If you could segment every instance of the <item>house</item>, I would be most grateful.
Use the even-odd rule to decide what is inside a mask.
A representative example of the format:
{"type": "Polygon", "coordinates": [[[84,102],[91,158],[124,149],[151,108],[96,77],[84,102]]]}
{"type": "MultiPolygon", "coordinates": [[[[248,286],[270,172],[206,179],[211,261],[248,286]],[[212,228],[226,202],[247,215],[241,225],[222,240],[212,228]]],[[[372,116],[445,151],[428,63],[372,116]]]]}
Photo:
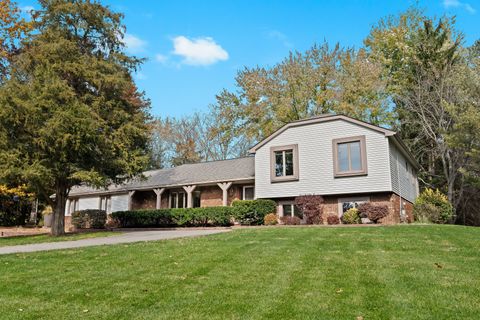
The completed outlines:
{"type": "Polygon", "coordinates": [[[279,216],[298,214],[293,202],[296,196],[310,194],[322,195],[325,200],[324,213],[341,216],[345,211],[363,202],[386,204],[391,212],[383,223],[397,223],[411,218],[412,204],[418,194],[417,170],[420,168],[396,132],[342,115],[324,115],[289,123],[250,149],[251,156],[242,158],[183,165],[178,167],[144,172],[145,179],[137,179],[121,185],[112,185],[105,190],[81,186],[71,189],[66,210],[67,219],[76,210],[104,208],[108,213],[116,211],[142,209],[194,207],[229,205],[236,199],[272,199],[277,202],[279,216]]]}

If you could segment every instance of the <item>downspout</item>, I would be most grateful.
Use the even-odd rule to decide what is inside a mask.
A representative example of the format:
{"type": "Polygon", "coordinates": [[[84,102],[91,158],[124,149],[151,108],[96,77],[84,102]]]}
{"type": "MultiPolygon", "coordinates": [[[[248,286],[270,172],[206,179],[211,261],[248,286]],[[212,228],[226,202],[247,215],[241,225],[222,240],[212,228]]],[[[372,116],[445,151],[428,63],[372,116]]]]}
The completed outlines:
{"type": "Polygon", "coordinates": [[[404,222],[403,212],[402,207],[403,207],[402,202],[402,190],[400,178],[400,172],[399,168],[400,166],[398,158],[398,150],[396,155],[397,169],[397,181],[399,189],[399,194],[400,198],[399,205],[400,212],[399,213],[401,222],[404,222]]]}

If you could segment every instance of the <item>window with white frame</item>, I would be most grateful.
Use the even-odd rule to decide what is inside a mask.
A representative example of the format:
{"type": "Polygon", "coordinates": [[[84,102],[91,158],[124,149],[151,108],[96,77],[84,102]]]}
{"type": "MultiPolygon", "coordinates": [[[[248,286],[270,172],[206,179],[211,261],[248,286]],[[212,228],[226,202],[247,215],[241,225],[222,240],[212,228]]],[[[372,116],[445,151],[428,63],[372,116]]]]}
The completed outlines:
{"type": "Polygon", "coordinates": [[[296,216],[301,219],[303,219],[303,215],[302,213],[294,203],[293,201],[285,201],[279,203],[279,211],[280,216],[296,216]]]}
{"type": "Polygon", "coordinates": [[[111,213],[111,200],[110,196],[104,196],[100,197],[100,210],[105,210],[107,214],[111,213]]]}
{"type": "Polygon", "coordinates": [[[338,201],[338,207],[339,217],[342,217],[345,212],[352,208],[356,208],[362,203],[369,202],[371,198],[367,197],[351,197],[349,198],[339,198],[338,201]]]}
{"type": "Polygon", "coordinates": [[[79,199],[77,198],[73,198],[75,199],[71,199],[69,204],[68,213],[71,214],[76,211],[78,211],[79,207],[79,199]]]}
{"type": "Polygon", "coordinates": [[[254,186],[243,186],[242,199],[243,200],[254,200],[255,194],[254,190],[254,186]]]}
{"type": "Polygon", "coordinates": [[[270,148],[271,166],[271,181],[274,182],[287,181],[298,180],[299,176],[298,153],[298,145],[288,145],[286,146],[279,146],[270,148]]]}
{"type": "Polygon", "coordinates": [[[170,195],[170,208],[185,208],[186,206],[186,197],[185,192],[171,192],[170,195]]]}

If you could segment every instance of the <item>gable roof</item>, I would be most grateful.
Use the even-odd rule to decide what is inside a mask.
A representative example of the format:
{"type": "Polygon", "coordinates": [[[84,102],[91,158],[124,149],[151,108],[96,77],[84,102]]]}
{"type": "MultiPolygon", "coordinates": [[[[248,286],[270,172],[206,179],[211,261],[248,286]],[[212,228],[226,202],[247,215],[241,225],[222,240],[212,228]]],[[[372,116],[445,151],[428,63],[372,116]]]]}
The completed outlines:
{"type": "Polygon", "coordinates": [[[97,189],[86,186],[78,186],[71,189],[70,196],[93,194],[114,193],[125,192],[131,190],[135,190],[150,189],[160,187],[178,187],[195,184],[214,184],[218,182],[233,181],[253,180],[255,175],[254,156],[240,158],[181,165],[181,166],[171,168],[147,171],[142,174],[146,179],[136,178],[121,185],[111,185],[106,189],[97,189]]]}
{"type": "Polygon", "coordinates": [[[255,154],[257,150],[282,133],[290,128],[295,127],[314,124],[331,121],[342,120],[382,133],[387,137],[392,138],[395,144],[399,147],[400,151],[404,154],[417,169],[421,168],[419,164],[405,145],[401,140],[396,132],[385,128],[344,115],[340,114],[325,114],[305,119],[297,120],[289,123],[283,126],[248,150],[250,153],[255,154]]]}
{"type": "Polygon", "coordinates": [[[391,136],[395,134],[395,132],[388,129],[384,128],[362,121],[344,115],[338,114],[326,114],[318,116],[300,120],[293,121],[283,126],[267,137],[258,143],[249,150],[250,153],[254,153],[264,145],[285,131],[290,128],[295,127],[313,124],[325,122],[338,120],[342,120],[362,126],[372,130],[380,132],[385,134],[385,136],[391,136]]]}

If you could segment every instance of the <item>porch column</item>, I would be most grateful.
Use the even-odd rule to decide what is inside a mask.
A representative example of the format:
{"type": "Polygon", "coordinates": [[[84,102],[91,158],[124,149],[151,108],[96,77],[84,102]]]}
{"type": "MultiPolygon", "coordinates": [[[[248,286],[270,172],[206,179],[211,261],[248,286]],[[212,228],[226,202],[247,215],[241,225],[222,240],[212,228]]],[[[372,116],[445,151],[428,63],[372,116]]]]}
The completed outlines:
{"type": "Polygon", "coordinates": [[[225,206],[227,206],[228,202],[228,190],[232,184],[232,182],[226,182],[222,183],[217,183],[218,186],[222,189],[223,193],[222,205],[225,206]]]}
{"type": "Polygon", "coordinates": [[[154,193],[155,192],[157,198],[156,199],[156,209],[160,209],[161,207],[161,197],[165,189],[166,188],[156,188],[158,189],[153,189],[154,193]]]}
{"type": "Polygon", "coordinates": [[[71,213],[70,209],[71,203],[70,199],[67,199],[66,206],[66,211],[65,215],[68,215],[66,216],[70,215],[70,211],[71,213]]]}
{"type": "Polygon", "coordinates": [[[186,191],[187,195],[187,208],[191,208],[193,207],[192,194],[196,187],[196,185],[191,185],[189,186],[183,186],[183,189],[186,191]]]}
{"type": "Polygon", "coordinates": [[[135,190],[131,190],[133,191],[129,191],[128,194],[128,210],[132,210],[132,198],[135,192],[135,190]]]}

